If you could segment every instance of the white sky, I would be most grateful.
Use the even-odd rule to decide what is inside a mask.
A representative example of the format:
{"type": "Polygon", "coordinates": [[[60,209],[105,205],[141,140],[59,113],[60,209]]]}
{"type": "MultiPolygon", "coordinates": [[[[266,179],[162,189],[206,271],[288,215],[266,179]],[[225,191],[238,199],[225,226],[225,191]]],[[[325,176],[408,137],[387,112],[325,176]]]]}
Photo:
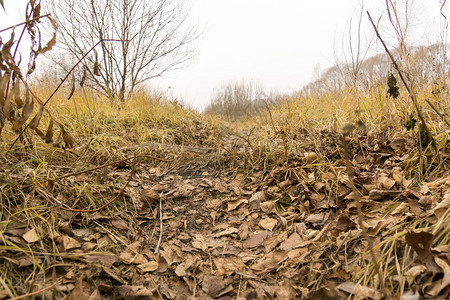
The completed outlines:
{"type": "MultiPolygon", "coordinates": [[[[192,17],[199,20],[200,28],[206,28],[203,37],[196,43],[199,54],[186,68],[168,73],[164,78],[150,83],[152,86],[168,92],[173,96],[195,108],[202,109],[207,105],[214,90],[229,82],[251,80],[264,87],[265,92],[291,93],[298,90],[312,79],[315,67],[319,65],[323,71],[334,63],[335,40],[340,48],[340,41],[349,22],[350,16],[359,0],[187,0],[192,3],[192,17]]],[[[414,28],[417,38],[414,43],[425,44],[434,38],[434,32],[438,31],[439,19],[439,3],[443,0],[416,0],[417,23],[414,28]]],[[[16,20],[20,20],[19,7],[24,7],[25,0],[4,0],[8,17],[4,18],[5,12],[0,12],[0,27],[4,28],[16,20]]],[[[365,0],[374,19],[379,17],[385,5],[385,0],[365,0]]],[[[368,25],[364,14],[364,22],[368,25]]]]}

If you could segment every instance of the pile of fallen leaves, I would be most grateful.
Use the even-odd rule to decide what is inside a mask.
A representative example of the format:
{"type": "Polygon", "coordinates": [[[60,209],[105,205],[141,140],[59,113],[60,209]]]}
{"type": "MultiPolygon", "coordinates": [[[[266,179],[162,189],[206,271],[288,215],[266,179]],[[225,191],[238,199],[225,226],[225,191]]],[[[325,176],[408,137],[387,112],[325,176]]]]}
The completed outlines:
{"type": "MultiPolygon", "coordinates": [[[[362,137],[356,134],[346,137],[326,130],[315,132],[304,130],[288,142],[273,136],[250,139],[241,138],[246,134],[232,135],[215,140],[216,148],[203,148],[204,142],[187,147],[156,142],[119,149],[100,165],[80,170],[78,158],[68,158],[64,165],[55,165],[41,157],[11,158],[11,154],[0,158],[0,299],[23,295],[38,299],[323,299],[448,299],[450,292],[450,148],[445,141],[438,141],[440,153],[429,150],[419,153],[416,139],[404,132],[392,134],[370,132],[362,137]]],[[[194,129],[192,135],[205,133],[199,124],[198,134],[194,129]]]]}

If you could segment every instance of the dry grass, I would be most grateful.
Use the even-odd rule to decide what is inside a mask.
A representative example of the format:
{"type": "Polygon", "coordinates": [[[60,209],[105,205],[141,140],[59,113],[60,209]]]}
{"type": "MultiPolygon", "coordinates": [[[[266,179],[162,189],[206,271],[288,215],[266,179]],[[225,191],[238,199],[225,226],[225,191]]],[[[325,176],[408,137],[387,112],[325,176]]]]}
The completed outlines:
{"type": "MultiPolygon", "coordinates": [[[[407,138],[406,147],[399,152],[410,156],[397,165],[378,166],[390,174],[393,167],[401,167],[405,179],[413,182],[411,188],[419,190],[424,180],[448,176],[449,160],[448,129],[432,110],[426,108],[425,113],[432,128],[440,152],[436,155],[430,148],[423,159],[414,147],[415,134],[405,130],[403,126],[412,108],[405,95],[396,100],[386,98],[381,91],[366,94],[349,91],[344,92],[292,97],[260,115],[225,126],[218,120],[208,119],[176,102],[168,100],[160,95],[142,91],[123,105],[114,108],[105,99],[78,92],[69,102],[61,95],[51,101],[51,110],[56,118],[69,125],[76,141],[75,150],[65,150],[44,144],[35,136],[33,148],[19,147],[3,156],[0,162],[0,200],[2,204],[0,212],[0,251],[14,251],[36,266],[26,279],[6,262],[0,274],[0,285],[11,295],[25,294],[32,281],[45,281],[42,274],[48,274],[48,266],[42,265],[42,255],[49,252],[62,261],[66,259],[83,260],[72,253],[61,252],[55,243],[50,249],[43,244],[27,249],[10,239],[3,238],[8,224],[15,224],[20,228],[33,228],[36,235],[42,237],[61,229],[57,216],[80,211],[95,215],[101,207],[103,214],[114,216],[120,211],[130,211],[126,201],[114,201],[129,199],[130,195],[124,191],[133,180],[133,173],[141,171],[144,166],[160,167],[169,170],[186,164],[214,165],[219,172],[227,171],[231,174],[244,174],[265,186],[283,186],[282,198],[275,201],[278,209],[288,222],[295,222],[299,215],[317,213],[321,209],[295,199],[290,193],[313,179],[323,185],[323,191],[328,199],[341,199],[336,208],[352,215],[352,202],[342,200],[340,194],[350,178],[343,171],[347,162],[357,169],[362,167],[354,161],[345,162],[345,152],[340,133],[346,123],[365,122],[367,136],[358,128],[345,139],[351,152],[368,158],[397,138],[407,138]],[[162,145],[178,145],[214,149],[213,154],[191,157],[187,154],[168,151],[162,146],[133,152],[121,151],[125,147],[153,142],[162,145]],[[114,169],[114,176],[107,176],[104,171],[114,169]]],[[[437,223],[430,223],[420,218],[400,218],[383,233],[383,237],[371,236],[380,268],[378,272],[368,250],[368,236],[358,229],[343,241],[330,234],[311,255],[324,252],[320,261],[327,271],[319,275],[312,262],[298,265],[312,268],[308,287],[312,290],[321,288],[327,274],[341,272],[342,265],[332,253],[336,251],[345,256],[350,249],[360,251],[359,255],[349,254],[347,265],[357,265],[350,277],[352,282],[380,289],[380,278],[387,278],[384,286],[398,296],[406,289],[405,273],[414,265],[414,251],[403,242],[407,231],[416,228],[433,233],[435,237],[433,247],[446,246],[450,239],[450,215],[448,210],[437,223]]],[[[363,199],[364,222],[390,215],[405,199],[396,198],[380,204],[368,199],[366,194],[363,199]]],[[[449,110],[448,97],[443,96],[434,101],[442,113],[449,110]]],[[[1,143],[2,152],[6,150],[13,133],[5,129],[1,143]]],[[[126,236],[116,236],[119,244],[126,243],[126,236]]],[[[424,91],[418,99],[424,99],[432,94],[424,91]]],[[[41,88],[40,96],[49,92],[41,88]]],[[[441,187],[436,185],[434,193],[441,187]]]]}

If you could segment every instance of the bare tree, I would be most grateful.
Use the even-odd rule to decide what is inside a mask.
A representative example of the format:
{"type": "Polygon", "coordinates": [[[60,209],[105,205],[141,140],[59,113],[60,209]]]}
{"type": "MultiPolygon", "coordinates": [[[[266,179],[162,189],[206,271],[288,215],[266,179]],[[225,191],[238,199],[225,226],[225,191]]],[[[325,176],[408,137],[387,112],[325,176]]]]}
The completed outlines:
{"type": "Polygon", "coordinates": [[[67,62],[79,60],[92,46],[101,41],[98,51],[94,55],[88,56],[85,66],[89,73],[87,84],[93,88],[105,94],[112,100],[124,101],[134,90],[136,86],[161,75],[168,71],[181,67],[195,56],[195,51],[192,46],[192,42],[198,38],[199,34],[194,24],[188,18],[189,11],[182,0],[88,0],[84,1],[76,0],[49,0],[50,11],[54,14],[59,26],[59,43],[60,49],[65,56],[65,60],[51,58],[66,70],[67,62]],[[97,73],[92,67],[97,59],[99,68],[97,73]],[[119,40],[118,42],[108,42],[109,38],[119,40]]]}
{"type": "Polygon", "coordinates": [[[362,22],[366,8],[366,4],[364,0],[359,0],[354,9],[353,13],[350,17],[346,34],[344,33],[342,40],[342,53],[339,55],[335,46],[335,58],[336,66],[342,77],[346,85],[355,88],[357,87],[358,83],[361,79],[362,73],[362,64],[365,58],[367,57],[373,38],[369,38],[369,40],[363,45],[363,26],[362,22]]]}

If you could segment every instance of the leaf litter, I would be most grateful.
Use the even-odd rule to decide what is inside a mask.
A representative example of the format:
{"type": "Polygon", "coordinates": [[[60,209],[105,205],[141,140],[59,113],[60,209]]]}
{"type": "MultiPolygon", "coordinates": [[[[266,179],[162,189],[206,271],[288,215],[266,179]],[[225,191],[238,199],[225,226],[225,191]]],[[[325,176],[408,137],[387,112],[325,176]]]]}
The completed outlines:
{"type": "MultiPolygon", "coordinates": [[[[414,177],[418,160],[413,138],[407,137],[400,143],[381,133],[347,137],[351,158],[346,163],[339,133],[323,130],[312,134],[304,133],[286,156],[276,141],[267,148],[267,144],[255,144],[252,151],[245,142],[231,134],[219,135],[209,142],[191,146],[210,148],[217,144],[216,150],[199,153],[162,144],[123,160],[130,152],[116,152],[116,163],[86,172],[70,172],[63,166],[42,171],[26,163],[14,168],[6,164],[7,158],[2,156],[0,178],[2,201],[0,239],[1,299],[23,295],[34,295],[47,299],[389,299],[447,299],[450,292],[450,182],[448,144],[441,156],[441,164],[447,165],[425,179],[414,177]]],[[[52,139],[52,123],[51,119],[45,137],[52,139]]],[[[100,161],[97,153],[88,159],[100,161]]]]}

